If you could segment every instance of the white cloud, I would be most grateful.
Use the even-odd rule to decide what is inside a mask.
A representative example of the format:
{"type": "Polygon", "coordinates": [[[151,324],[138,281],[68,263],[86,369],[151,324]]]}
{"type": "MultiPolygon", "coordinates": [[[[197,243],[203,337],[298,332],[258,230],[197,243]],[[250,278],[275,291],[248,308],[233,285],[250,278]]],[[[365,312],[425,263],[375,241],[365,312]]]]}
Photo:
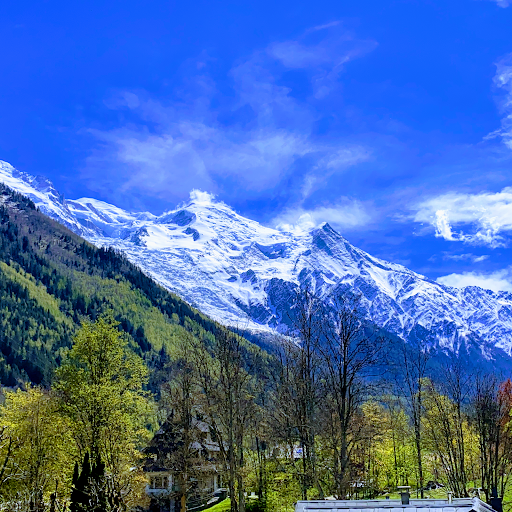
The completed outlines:
{"type": "Polygon", "coordinates": [[[468,286],[477,286],[481,288],[491,290],[496,292],[501,291],[512,291],[512,275],[510,270],[501,270],[492,273],[486,274],[474,272],[466,272],[458,274],[454,273],[449,275],[438,278],[437,281],[441,284],[452,287],[460,288],[468,286]]]}
{"type": "Polygon", "coordinates": [[[105,106],[110,109],[114,109],[126,107],[130,109],[137,108],[140,104],[140,100],[137,94],[129,91],[121,91],[117,96],[109,98],[104,101],[105,106]]]}
{"type": "Polygon", "coordinates": [[[299,232],[308,230],[327,222],[337,229],[345,230],[360,227],[369,223],[372,219],[372,217],[363,204],[359,201],[344,198],[335,204],[309,209],[299,206],[287,209],[278,216],[272,222],[277,228],[283,231],[299,232]]]}
{"type": "Polygon", "coordinates": [[[349,31],[341,30],[339,22],[332,22],[306,31],[298,40],[279,42],[270,45],[267,50],[268,54],[288,68],[309,70],[312,74],[312,83],[315,91],[314,96],[320,99],[325,97],[334,90],[346,63],[376,48],[376,42],[369,40],[364,41],[356,39],[349,31]],[[326,33],[325,37],[318,42],[317,37],[319,31],[326,33]],[[308,39],[313,33],[315,37],[312,42],[308,39]]]}
{"type": "Polygon", "coordinates": [[[319,31],[322,30],[338,26],[340,25],[340,21],[336,20],[336,21],[331,22],[313,27],[307,30],[306,33],[319,31]]]}
{"type": "Polygon", "coordinates": [[[435,214],[435,219],[434,223],[436,231],[436,236],[441,237],[447,240],[456,240],[454,238],[446,211],[442,210],[438,210],[435,214]]]}
{"type": "MultiPolygon", "coordinates": [[[[506,56],[496,63],[496,73],[493,79],[494,86],[501,93],[498,99],[498,103],[500,111],[503,116],[500,129],[494,131],[485,137],[484,140],[492,139],[497,137],[501,137],[504,143],[508,148],[512,149],[512,53],[506,56]]],[[[510,3],[505,0],[496,2],[502,7],[507,7],[510,3]]]]}
{"type": "Polygon", "coordinates": [[[324,157],[320,158],[317,163],[311,171],[305,175],[302,190],[302,199],[306,199],[316,190],[322,187],[325,183],[326,179],[332,175],[343,171],[352,166],[370,159],[371,153],[367,148],[359,146],[348,146],[339,150],[334,150],[330,151],[327,147],[323,149],[328,153],[324,157]]]}
{"type": "Polygon", "coordinates": [[[477,256],[473,254],[469,253],[459,254],[455,254],[443,253],[443,260],[466,261],[470,261],[476,263],[484,261],[488,259],[490,255],[485,255],[477,256]]]}
{"type": "Polygon", "coordinates": [[[319,169],[331,171],[335,171],[346,168],[357,163],[368,160],[370,156],[370,152],[367,148],[359,146],[350,146],[329,153],[318,162],[316,168],[319,169]]]}
{"type": "Polygon", "coordinates": [[[501,192],[473,194],[451,193],[444,194],[431,198],[416,205],[415,210],[414,221],[422,223],[429,223],[435,228],[436,236],[452,241],[457,241],[493,247],[503,246],[506,242],[504,235],[512,231],[512,187],[506,187],[501,192]]]}
{"type": "Polygon", "coordinates": [[[509,6],[510,5],[510,1],[508,0],[490,0],[493,1],[500,7],[505,8],[509,6]]]}
{"type": "Polygon", "coordinates": [[[190,200],[196,203],[201,204],[211,204],[213,203],[215,199],[215,195],[208,192],[199,190],[197,189],[193,189],[190,193],[190,200]]]}

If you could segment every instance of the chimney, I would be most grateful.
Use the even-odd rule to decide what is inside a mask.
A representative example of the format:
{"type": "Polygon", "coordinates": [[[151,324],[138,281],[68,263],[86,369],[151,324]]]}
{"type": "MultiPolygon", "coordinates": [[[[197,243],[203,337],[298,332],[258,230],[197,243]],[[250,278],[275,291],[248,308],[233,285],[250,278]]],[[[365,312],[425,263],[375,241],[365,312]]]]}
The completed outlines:
{"type": "Polygon", "coordinates": [[[410,496],[409,492],[410,486],[399,486],[397,487],[400,493],[401,499],[401,504],[404,505],[409,505],[410,496]]]}

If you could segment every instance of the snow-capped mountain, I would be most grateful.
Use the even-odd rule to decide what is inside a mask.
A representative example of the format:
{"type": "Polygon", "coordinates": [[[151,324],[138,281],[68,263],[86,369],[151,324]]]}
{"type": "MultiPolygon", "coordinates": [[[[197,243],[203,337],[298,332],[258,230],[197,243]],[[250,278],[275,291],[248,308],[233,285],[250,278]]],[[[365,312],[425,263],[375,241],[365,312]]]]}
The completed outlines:
{"type": "Polygon", "coordinates": [[[148,213],[131,213],[104,202],[92,199],[65,200],[48,180],[19,172],[7,163],[0,161],[0,181],[31,198],[42,211],[98,246],[110,246],[122,250],[129,259],[167,288],[174,291],[205,313],[225,324],[266,331],[286,327],[290,305],[297,285],[308,279],[322,296],[347,287],[360,293],[369,318],[378,325],[405,339],[422,339],[446,351],[458,351],[463,347],[477,348],[487,358],[495,347],[512,353],[512,293],[497,293],[476,287],[458,289],[441,285],[400,265],[378,259],[353,246],[327,224],[308,231],[292,232],[271,229],[238,214],[225,204],[215,201],[206,193],[192,193],[190,204],[158,216],[148,213]]]}

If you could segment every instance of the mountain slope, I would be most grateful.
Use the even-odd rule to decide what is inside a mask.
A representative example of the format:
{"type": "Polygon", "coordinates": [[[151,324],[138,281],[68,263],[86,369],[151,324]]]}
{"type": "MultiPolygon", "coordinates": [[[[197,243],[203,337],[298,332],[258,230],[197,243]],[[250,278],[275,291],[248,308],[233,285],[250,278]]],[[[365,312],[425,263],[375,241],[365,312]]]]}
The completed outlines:
{"type": "Polygon", "coordinates": [[[85,237],[95,245],[112,247],[121,250],[126,256],[168,289],[172,290],[205,313],[223,323],[261,331],[284,330],[290,325],[289,310],[297,285],[308,282],[327,300],[330,294],[351,290],[360,294],[368,318],[381,327],[407,340],[422,340],[447,352],[475,349],[489,359],[496,347],[510,354],[512,350],[512,294],[504,292],[496,293],[475,287],[457,289],[441,285],[402,266],[378,259],[353,246],[327,224],[313,230],[292,232],[271,229],[239,215],[226,205],[212,200],[205,194],[195,194],[186,206],[157,216],[147,213],[131,213],[94,199],[64,200],[47,181],[20,173],[6,163],[0,165],[0,180],[32,198],[41,210],[85,237]]]}
{"type": "MultiPolygon", "coordinates": [[[[176,349],[185,337],[193,336],[206,343],[210,342],[220,326],[216,323],[161,287],[114,249],[98,249],[36,209],[31,200],[0,184],[0,384],[13,386],[26,381],[46,385],[50,383],[54,369],[60,362],[63,352],[69,345],[73,333],[84,318],[94,319],[104,311],[111,310],[125,332],[131,336],[132,348],[143,356],[152,370],[152,387],[156,390],[165,362],[175,355],[176,349]]],[[[251,358],[252,348],[247,344],[247,357],[251,358]]]]}

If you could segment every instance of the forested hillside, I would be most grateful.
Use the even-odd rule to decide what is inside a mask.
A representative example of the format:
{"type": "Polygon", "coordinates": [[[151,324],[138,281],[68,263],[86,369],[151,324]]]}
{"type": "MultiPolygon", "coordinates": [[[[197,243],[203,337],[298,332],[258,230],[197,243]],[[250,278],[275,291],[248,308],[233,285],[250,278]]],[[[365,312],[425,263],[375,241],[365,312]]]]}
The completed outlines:
{"type": "Polygon", "coordinates": [[[151,385],[157,390],[160,370],[173,355],[180,340],[191,335],[207,343],[211,342],[219,325],[161,287],[119,253],[111,249],[96,248],[58,223],[39,212],[29,199],[0,184],[0,383],[5,386],[13,386],[28,381],[46,386],[51,382],[54,369],[59,365],[64,348],[70,346],[71,338],[84,317],[94,320],[103,312],[110,309],[124,332],[130,335],[130,343],[134,351],[142,355],[151,370],[151,385]]]}

